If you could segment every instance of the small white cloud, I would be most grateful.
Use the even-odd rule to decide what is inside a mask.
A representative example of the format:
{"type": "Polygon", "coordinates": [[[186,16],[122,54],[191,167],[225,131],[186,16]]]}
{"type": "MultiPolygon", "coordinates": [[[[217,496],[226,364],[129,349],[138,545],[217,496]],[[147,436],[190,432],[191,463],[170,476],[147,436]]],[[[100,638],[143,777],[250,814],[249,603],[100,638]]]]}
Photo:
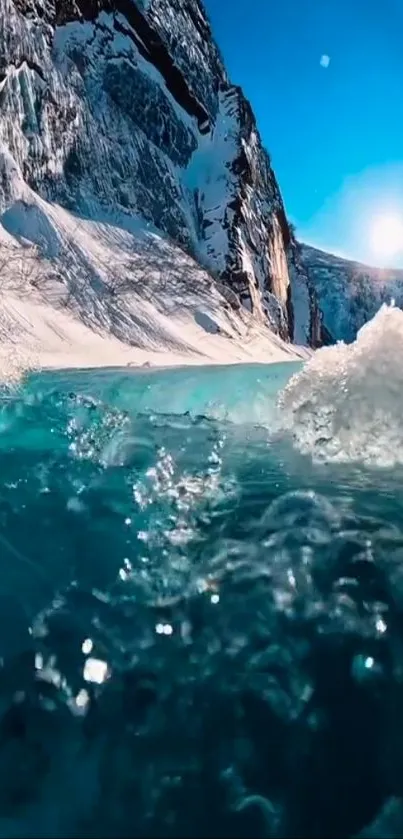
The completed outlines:
{"type": "Polygon", "coordinates": [[[330,63],[331,60],[329,55],[325,54],[323,54],[320,59],[320,66],[326,69],[329,67],[330,63]]]}

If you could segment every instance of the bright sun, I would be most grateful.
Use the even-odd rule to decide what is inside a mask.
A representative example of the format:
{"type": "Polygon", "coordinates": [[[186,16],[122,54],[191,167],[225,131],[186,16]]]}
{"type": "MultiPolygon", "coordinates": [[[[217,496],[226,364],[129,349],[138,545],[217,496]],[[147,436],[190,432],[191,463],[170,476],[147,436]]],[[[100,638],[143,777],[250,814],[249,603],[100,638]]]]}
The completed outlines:
{"type": "Polygon", "coordinates": [[[373,252],[379,257],[387,258],[392,257],[403,250],[403,218],[397,215],[387,214],[382,214],[373,220],[371,230],[371,244],[373,252]]]}

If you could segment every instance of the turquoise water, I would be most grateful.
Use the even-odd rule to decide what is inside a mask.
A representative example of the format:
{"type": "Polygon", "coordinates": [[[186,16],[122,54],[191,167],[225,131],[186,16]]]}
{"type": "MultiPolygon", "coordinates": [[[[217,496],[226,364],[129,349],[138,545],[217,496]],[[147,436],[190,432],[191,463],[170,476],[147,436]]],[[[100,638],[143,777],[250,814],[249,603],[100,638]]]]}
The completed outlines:
{"type": "Polygon", "coordinates": [[[158,370],[144,368],[136,369],[106,369],[95,372],[84,371],[43,372],[31,377],[28,387],[35,392],[57,388],[62,394],[72,390],[106,402],[133,415],[153,411],[180,415],[190,411],[193,416],[207,415],[211,418],[229,420],[233,423],[267,423],[274,408],[277,393],[283,388],[291,376],[302,368],[302,362],[288,362],[271,365],[252,364],[246,365],[193,367],[158,370]]]}
{"type": "Polygon", "coordinates": [[[281,364],[163,371],[143,370],[66,371],[32,375],[16,392],[3,391],[0,404],[0,558],[0,836],[95,837],[354,836],[377,817],[390,797],[401,795],[402,755],[400,737],[403,595],[402,469],[370,469],[357,463],[325,465],[300,454],[278,422],[277,395],[300,365],[281,364]]]}

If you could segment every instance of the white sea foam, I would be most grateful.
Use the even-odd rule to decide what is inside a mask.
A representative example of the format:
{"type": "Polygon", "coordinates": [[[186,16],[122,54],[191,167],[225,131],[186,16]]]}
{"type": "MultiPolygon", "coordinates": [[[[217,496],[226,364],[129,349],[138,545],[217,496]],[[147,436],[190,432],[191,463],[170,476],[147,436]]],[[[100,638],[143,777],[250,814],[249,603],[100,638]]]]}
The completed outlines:
{"type": "Polygon", "coordinates": [[[349,461],[360,461],[367,464],[388,467],[403,463],[403,312],[394,306],[383,305],[374,318],[360,330],[354,343],[348,346],[343,343],[319,350],[297,375],[293,376],[280,396],[279,405],[282,415],[282,427],[292,432],[296,447],[302,452],[311,454],[317,460],[338,462],[349,461]]]}

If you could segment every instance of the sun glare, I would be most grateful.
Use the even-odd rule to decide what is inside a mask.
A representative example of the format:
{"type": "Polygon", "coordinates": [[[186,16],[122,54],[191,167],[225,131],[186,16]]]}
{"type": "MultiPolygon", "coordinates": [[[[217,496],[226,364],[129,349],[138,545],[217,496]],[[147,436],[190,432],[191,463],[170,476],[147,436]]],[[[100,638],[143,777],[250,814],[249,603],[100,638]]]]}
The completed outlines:
{"type": "Polygon", "coordinates": [[[372,250],[375,256],[386,259],[394,256],[403,251],[403,218],[397,215],[387,214],[383,214],[373,220],[371,231],[371,244],[372,250]]]}

